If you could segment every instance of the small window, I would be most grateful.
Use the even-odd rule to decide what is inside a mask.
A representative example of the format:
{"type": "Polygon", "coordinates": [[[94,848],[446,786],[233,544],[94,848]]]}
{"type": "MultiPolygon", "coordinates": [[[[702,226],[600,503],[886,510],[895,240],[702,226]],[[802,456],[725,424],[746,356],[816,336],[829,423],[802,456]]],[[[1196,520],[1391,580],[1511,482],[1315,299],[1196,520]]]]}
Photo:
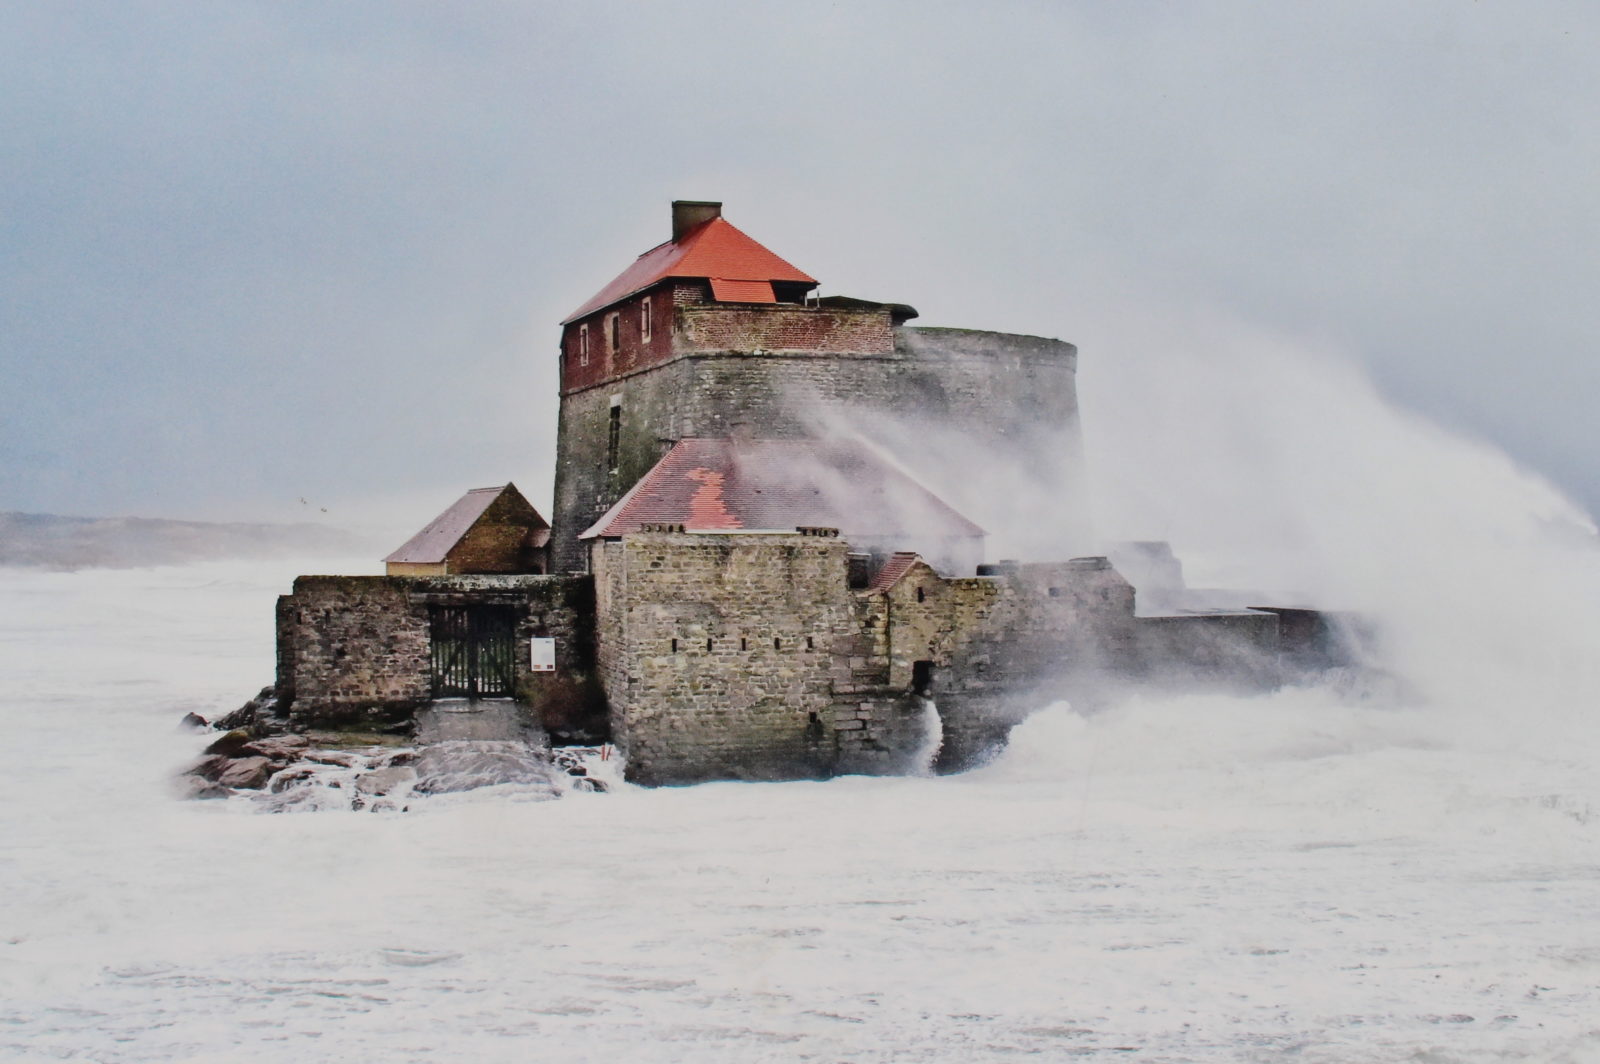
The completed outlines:
{"type": "Polygon", "coordinates": [[[671,641],[671,652],[675,654],[678,652],[678,639],[674,638],[671,641]]]}
{"type": "Polygon", "coordinates": [[[741,651],[748,651],[748,641],[746,637],[741,637],[740,642],[740,647],[741,651]]]}
{"type": "Polygon", "coordinates": [[[585,366],[589,365],[589,327],[587,323],[580,326],[578,340],[579,366],[585,366]]]}
{"type": "Polygon", "coordinates": [[[613,353],[620,351],[620,315],[615,313],[607,318],[607,334],[608,352],[613,353]]]}
{"type": "Polygon", "coordinates": [[[805,640],[807,650],[815,650],[814,638],[808,635],[805,640]]]}
{"type": "Polygon", "coordinates": [[[705,648],[708,653],[714,652],[714,640],[709,638],[706,641],[706,646],[705,648]]]}
{"type": "Polygon", "coordinates": [[[652,303],[648,297],[641,303],[640,320],[641,339],[648,342],[652,336],[652,303]]]}
{"type": "Polygon", "coordinates": [[[776,650],[782,650],[782,643],[781,638],[774,637],[773,642],[773,648],[776,650]]]}
{"type": "Polygon", "coordinates": [[[916,601],[920,603],[925,601],[925,589],[921,586],[916,587],[916,601]]]}
{"type": "Polygon", "coordinates": [[[933,683],[933,662],[928,660],[921,660],[913,662],[912,683],[912,690],[915,695],[926,697],[931,694],[933,683]]]}
{"type": "Polygon", "coordinates": [[[618,471],[619,465],[621,405],[614,405],[610,407],[609,416],[607,452],[607,467],[609,471],[614,473],[618,471]]]}

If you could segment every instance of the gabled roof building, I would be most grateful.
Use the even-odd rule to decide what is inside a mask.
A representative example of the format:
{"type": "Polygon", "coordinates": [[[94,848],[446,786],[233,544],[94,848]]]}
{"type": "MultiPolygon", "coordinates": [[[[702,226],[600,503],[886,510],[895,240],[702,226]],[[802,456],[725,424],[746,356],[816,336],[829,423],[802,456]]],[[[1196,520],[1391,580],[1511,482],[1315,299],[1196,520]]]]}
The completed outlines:
{"type": "Polygon", "coordinates": [[[543,552],[551,534],[549,524],[511,483],[502,486],[474,489],[468,492],[385,559],[387,575],[406,576],[503,573],[541,573],[545,571],[543,552]]]}

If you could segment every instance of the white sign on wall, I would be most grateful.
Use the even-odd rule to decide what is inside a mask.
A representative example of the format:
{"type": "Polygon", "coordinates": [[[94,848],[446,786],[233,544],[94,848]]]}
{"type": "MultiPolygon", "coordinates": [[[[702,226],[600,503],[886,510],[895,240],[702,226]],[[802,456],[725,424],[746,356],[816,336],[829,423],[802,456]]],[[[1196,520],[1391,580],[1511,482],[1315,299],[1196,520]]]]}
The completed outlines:
{"type": "Polygon", "coordinates": [[[537,672],[550,672],[555,671],[555,638],[531,638],[531,670],[537,672]]]}

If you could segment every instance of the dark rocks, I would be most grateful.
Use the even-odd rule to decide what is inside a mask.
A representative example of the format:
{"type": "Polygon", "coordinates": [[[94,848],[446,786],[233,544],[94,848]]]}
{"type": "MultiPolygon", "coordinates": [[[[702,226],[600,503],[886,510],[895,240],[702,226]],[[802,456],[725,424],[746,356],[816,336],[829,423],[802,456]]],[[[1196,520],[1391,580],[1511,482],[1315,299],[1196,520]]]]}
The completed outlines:
{"type": "Polygon", "coordinates": [[[206,754],[199,759],[184,773],[185,777],[191,776],[202,780],[211,781],[217,780],[233,759],[224,755],[206,754]]]}
{"type": "Polygon", "coordinates": [[[219,730],[244,730],[258,736],[283,731],[287,726],[287,722],[281,719],[278,712],[278,701],[273,686],[263,688],[255,697],[239,708],[212,722],[212,726],[219,730]]]}
{"type": "Polygon", "coordinates": [[[210,726],[204,718],[193,712],[189,712],[180,720],[179,727],[185,730],[198,732],[208,730],[210,726]]]}
{"type": "Polygon", "coordinates": [[[287,734],[272,737],[253,739],[242,747],[242,753],[265,757],[272,761],[286,764],[302,756],[309,746],[308,740],[303,736],[287,734]]]}
{"type": "Polygon", "coordinates": [[[226,787],[197,775],[187,774],[178,778],[176,786],[178,797],[182,800],[200,800],[226,798],[232,793],[226,787]]]}
{"type": "Polygon", "coordinates": [[[416,771],[408,766],[392,766],[372,771],[359,776],[356,781],[357,792],[370,795],[387,795],[403,789],[415,781],[417,777],[416,771]]]}
{"type": "Polygon", "coordinates": [[[204,753],[208,755],[218,755],[226,757],[236,757],[242,755],[246,746],[251,742],[251,735],[246,731],[241,729],[230,731],[217,739],[207,746],[204,753]]]}
{"type": "Polygon", "coordinates": [[[272,763],[267,757],[256,756],[233,759],[217,778],[216,782],[225,787],[240,789],[260,789],[266,784],[273,771],[272,763]]]}
{"type": "Polygon", "coordinates": [[[180,778],[180,794],[186,798],[204,798],[225,797],[233,790],[260,790],[272,777],[300,759],[307,751],[309,744],[305,737],[296,735],[253,737],[249,730],[241,728],[227,732],[209,744],[203,754],[180,778]]]}

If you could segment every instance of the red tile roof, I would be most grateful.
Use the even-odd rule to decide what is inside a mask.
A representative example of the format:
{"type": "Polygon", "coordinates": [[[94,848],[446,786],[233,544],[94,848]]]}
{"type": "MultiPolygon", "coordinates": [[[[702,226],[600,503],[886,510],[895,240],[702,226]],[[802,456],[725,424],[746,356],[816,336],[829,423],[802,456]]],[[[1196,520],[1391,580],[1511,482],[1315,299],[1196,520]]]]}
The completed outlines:
{"type": "Polygon", "coordinates": [[[630,267],[564,320],[566,324],[588,315],[668,278],[716,279],[720,282],[767,282],[767,298],[728,297],[733,302],[775,302],[769,289],[772,281],[801,282],[814,285],[818,282],[773,253],[722,218],[716,217],[689,231],[680,241],[664,243],[640,256],[630,267]]]}
{"type": "Polygon", "coordinates": [[[921,558],[916,552],[895,552],[870,581],[869,589],[875,591],[886,591],[893,587],[921,558]]]}
{"type": "Polygon", "coordinates": [[[580,538],[615,537],[639,531],[644,524],[681,524],[689,530],[780,529],[813,526],[840,528],[843,538],[901,536],[960,538],[983,536],[983,531],[906,473],[865,446],[846,442],[802,439],[744,440],[690,438],[679,441],[631,490],[580,538]]]}
{"type": "Polygon", "coordinates": [[[770,281],[731,280],[722,278],[711,278],[710,282],[714,299],[722,302],[775,303],[776,297],[770,281]]]}
{"type": "MultiPolygon", "coordinates": [[[[470,490],[398,549],[385,558],[385,562],[410,563],[442,563],[450,551],[503,493],[509,491],[522,498],[513,484],[470,490]]],[[[548,529],[548,524],[534,511],[535,529],[548,529]]]]}

